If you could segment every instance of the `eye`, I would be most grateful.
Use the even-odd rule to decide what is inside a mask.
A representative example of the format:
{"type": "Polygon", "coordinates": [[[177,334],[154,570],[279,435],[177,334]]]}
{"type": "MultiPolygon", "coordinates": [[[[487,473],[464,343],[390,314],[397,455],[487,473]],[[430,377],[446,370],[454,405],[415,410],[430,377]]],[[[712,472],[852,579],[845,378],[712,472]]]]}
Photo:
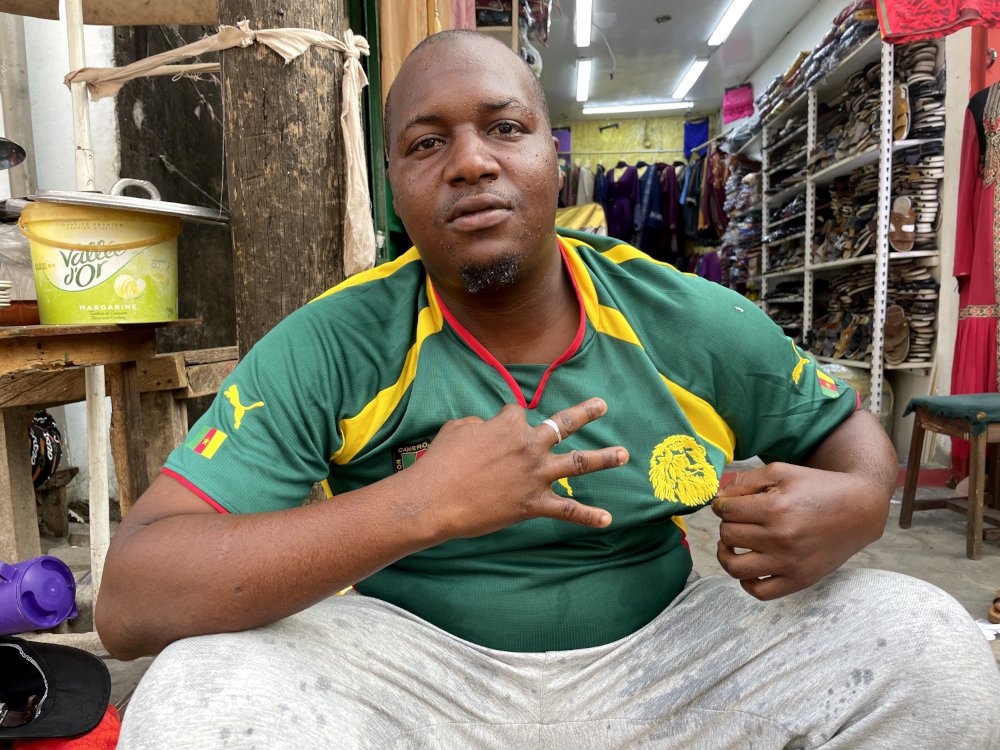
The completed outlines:
{"type": "Polygon", "coordinates": [[[415,152],[428,150],[434,147],[440,143],[440,139],[433,137],[426,137],[417,141],[413,146],[411,150],[415,152]]]}
{"type": "Polygon", "coordinates": [[[516,135],[525,132],[523,128],[515,122],[509,121],[505,121],[499,123],[493,127],[492,131],[500,135],[505,136],[516,135]]]}

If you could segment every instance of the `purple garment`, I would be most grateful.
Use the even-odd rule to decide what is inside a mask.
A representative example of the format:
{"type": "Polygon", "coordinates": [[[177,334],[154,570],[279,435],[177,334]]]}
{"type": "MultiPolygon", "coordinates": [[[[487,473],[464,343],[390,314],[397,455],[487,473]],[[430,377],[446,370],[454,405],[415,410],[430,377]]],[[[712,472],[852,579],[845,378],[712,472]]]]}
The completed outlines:
{"type": "Polygon", "coordinates": [[[640,201],[640,187],[637,168],[633,166],[626,166],[622,161],[615,168],[614,174],[618,174],[618,180],[608,179],[607,207],[608,235],[627,242],[632,238],[635,219],[635,210],[640,201]],[[618,172],[624,166],[624,171],[618,172]]]}
{"type": "Polygon", "coordinates": [[[705,253],[699,260],[697,266],[697,274],[702,277],[710,281],[720,284],[722,283],[722,274],[721,261],[719,257],[718,252],[713,250],[705,253]]]}

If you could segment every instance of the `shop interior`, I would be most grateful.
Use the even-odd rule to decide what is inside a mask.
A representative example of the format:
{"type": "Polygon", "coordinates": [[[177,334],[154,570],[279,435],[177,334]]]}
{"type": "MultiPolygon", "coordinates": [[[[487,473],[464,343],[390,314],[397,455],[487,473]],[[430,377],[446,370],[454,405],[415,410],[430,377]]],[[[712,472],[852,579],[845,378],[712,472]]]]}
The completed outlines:
{"type": "MultiPolygon", "coordinates": [[[[150,659],[119,663],[102,651],[92,614],[106,548],[119,522],[207,408],[242,355],[286,314],[358,271],[391,262],[411,247],[406,229],[393,209],[382,129],[382,104],[405,55],[429,34],[451,28],[479,29],[510,45],[531,67],[545,92],[563,176],[556,225],[620,239],[665,264],[733,290],[765,313],[825,373],[851,385],[891,438],[901,464],[885,537],[850,561],[854,567],[884,567],[928,580],[954,595],[985,628],[1000,576],[1000,422],[986,430],[981,444],[910,404],[914,398],[997,393],[997,308],[1000,302],[1000,253],[973,223],[999,164],[993,133],[976,139],[976,120],[998,115],[1000,32],[975,25],[901,42],[886,40],[873,0],[705,0],[699,3],[565,0],[346,0],[334,37],[351,28],[370,48],[356,60],[366,82],[353,105],[358,137],[340,133],[341,102],[328,118],[336,145],[315,166],[339,173],[337,189],[363,190],[362,211],[372,236],[331,265],[312,232],[343,248],[342,220],[307,204],[269,249],[253,244],[252,232],[268,233],[253,201],[280,201],[294,176],[234,205],[232,178],[265,174],[281,148],[306,153],[324,141],[318,131],[285,141],[245,143],[226,111],[240,96],[223,88],[227,48],[186,49],[217,32],[234,4],[192,1],[150,11],[143,3],[0,0],[0,97],[4,109],[0,148],[0,334],[0,400],[4,423],[0,469],[0,561],[16,563],[48,554],[69,566],[76,592],[58,624],[33,629],[45,637],[102,655],[112,674],[112,702],[122,711],[150,659]],[[38,277],[44,222],[54,217],[84,220],[90,208],[149,211],[155,199],[166,207],[145,215],[144,239],[169,237],[174,249],[131,275],[113,269],[120,310],[62,309],[58,289],[38,277]],[[192,68],[109,80],[105,71],[69,81],[71,71],[119,69],[181,50],[168,64],[192,68]],[[361,146],[363,167],[349,175],[343,153],[345,140],[361,146]],[[307,245],[298,271],[283,262],[281,246],[307,245]],[[155,311],[130,320],[128,310],[155,311]]],[[[696,568],[704,575],[723,572],[715,558],[719,519],[707,512],[689,517],[688,536],[696,568]]],[[[287,62],[287,69],[336,53],[311,47],[287,62]]],[[[752,460],[728,465],[720,483],[762,463],[752,460]]],[[[318,79],[340,87],[340,61],[318,79]]],[[[81,266],[73,283],[93,284],[81,266]]],[[[990,644],[1000,662],[1000,638],[990,644]]]]}

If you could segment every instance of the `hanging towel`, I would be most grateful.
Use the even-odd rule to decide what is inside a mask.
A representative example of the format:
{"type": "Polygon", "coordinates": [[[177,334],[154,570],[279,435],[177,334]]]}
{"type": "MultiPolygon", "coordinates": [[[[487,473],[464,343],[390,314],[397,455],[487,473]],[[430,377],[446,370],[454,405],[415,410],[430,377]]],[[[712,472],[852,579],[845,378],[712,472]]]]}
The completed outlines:
{"type": "MultiPolygon", "coordinates": [[[[684,156],[689,159],[698,146],[706,143],[709,139],[709,119],[705,118],[699,121],[687,121],[684,125],[684,156]]],[[[703,148],[696,152],[704,155],[707,149],[703,148]]]]}
{"type": "Polygon", "coordinates": [[[753,100],[753,87],[751,82],[742,85],[725,89],[723,104],[723,123],[727,124],[733,121],[752,115],[754,111],[753,100]]]}

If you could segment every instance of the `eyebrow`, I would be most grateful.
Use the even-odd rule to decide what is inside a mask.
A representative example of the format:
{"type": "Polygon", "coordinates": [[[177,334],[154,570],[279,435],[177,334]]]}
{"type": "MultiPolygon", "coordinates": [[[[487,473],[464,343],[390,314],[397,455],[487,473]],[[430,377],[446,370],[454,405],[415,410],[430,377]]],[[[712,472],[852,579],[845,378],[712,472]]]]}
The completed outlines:
{"type": "MultiPolygon", "coordinates": [[[[516,98],[508,98],[510,99],[484,102],[480,107],[481,111],[492,112],[500,111],[509,107],[513,107],[522,111],[528,114],[534,114],[534,111],[529,108],[516,98]]],[[[403,127],[401,133],[415,126],[423,124],[439,122],[444,119],[442,115],[435,113],[429,113],[416,116],[407,121],[403,127]]]]}

